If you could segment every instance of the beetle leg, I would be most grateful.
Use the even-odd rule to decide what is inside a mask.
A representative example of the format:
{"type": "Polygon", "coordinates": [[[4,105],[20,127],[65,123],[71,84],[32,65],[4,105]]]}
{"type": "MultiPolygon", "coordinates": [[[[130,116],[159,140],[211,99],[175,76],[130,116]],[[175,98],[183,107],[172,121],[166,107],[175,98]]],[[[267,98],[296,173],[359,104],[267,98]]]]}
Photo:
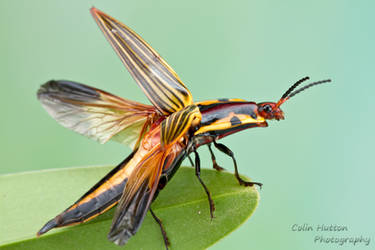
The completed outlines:
{"type": "Polygon", "coordinates": [[[212,144],[208,144],[209,151],[211,155],[211,157],[213,164],[213,168],[219,171],[225,170],[225,169],[218,165],[216,161],[216,158],[212,150],[211,145],[212,144]]]}
{"type": "Polygon", "coordinates": [[[166,249],[167,250],[168,250],[168,246],[170,246],[170,243],[165,230],[161,220],[155,215],[151,208],[150,207],[150,212],[152,216],[158,224],[161,230],[161,232],[163,236],[164,241],[166,249]]]}
{"type": "Polygon", "coordinates": [[[239,181],[240,185],[249,186],[257,185],[261,188],[263,184],[258,182],[250,182],[243,180],[239,175],[236,160],[235,160],[233,152],[226,146],[224,144],[218,143],[215,141],[213,141],[215,147],[222,152],[232,158],[235,170],[235,176],[238,181],[239,181]]]}
{"type": "Polygon", "coordinates": [[[214,218],[214,214],[215,208],[214,203],[211,197],[211,195],[205,184],[203,182],[201,178],[200,177],[200,158],[198,153],[196,152],[198,151],[194,151],[195,155],[195,173],[199,181],[203,187],[208,197],[209,204],[210,208],[210,215],[212,220],[214,218]]]}
{"type": "Polygon", "coordinates": [[[190,156],[189,154],[188,156],[187,156],[189,160],[192,167],[194,167],[194,165],[193,161],[190,156]]]}

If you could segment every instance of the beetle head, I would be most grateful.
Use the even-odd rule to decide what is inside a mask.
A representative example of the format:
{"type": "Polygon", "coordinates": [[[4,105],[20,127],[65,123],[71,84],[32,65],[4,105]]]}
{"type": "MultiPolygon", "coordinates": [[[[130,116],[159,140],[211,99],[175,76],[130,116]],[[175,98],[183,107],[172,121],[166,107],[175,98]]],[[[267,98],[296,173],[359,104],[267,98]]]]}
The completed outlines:
{"type": "Polygon", "coordinates": [[[257,104],[258,108],[258,114],[264,118],[265,119],[270,119],[268,120],[275,119],[277,120],[284,119],[284,115],[282,110],[278,107],[276,107],[277,103],[269,102],[262,102],[264,103],[259,103],[257,104]]]}

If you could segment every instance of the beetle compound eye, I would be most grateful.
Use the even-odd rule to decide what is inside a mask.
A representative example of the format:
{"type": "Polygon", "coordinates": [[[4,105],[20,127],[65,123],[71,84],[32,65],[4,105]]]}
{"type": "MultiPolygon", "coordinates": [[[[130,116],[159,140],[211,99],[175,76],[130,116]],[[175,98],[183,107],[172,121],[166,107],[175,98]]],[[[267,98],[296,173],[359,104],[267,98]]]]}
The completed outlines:
{"type": "Polygon", "coordinates": [[[263,109],[265,112],[269,113],[273,110],[272,109],[270,105],[265,105],[263,108],[263,109]]]}

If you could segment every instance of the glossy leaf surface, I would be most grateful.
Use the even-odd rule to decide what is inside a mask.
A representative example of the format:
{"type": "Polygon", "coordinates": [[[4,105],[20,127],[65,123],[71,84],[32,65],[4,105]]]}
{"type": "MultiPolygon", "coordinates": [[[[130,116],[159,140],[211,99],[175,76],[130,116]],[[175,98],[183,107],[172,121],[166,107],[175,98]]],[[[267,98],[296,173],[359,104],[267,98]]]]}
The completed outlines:
{"type": "MultiPolygon", "coordinates": [[[[119,249],[119,247],[108,241],[106,237],[112,220],[113,209],[90,222],[75,226],[53,230],[40,238],[36,238],[35,234],[46,221],[52,218],[67,207],[112,168],[112,166],[104,167],[84,167],[22,173],[0,176],[0,249],[119,249]]],[[[242,224],[249,218],[256,208],[259,198],[259,194],[255,188],[244,187],[239,185],[232,174],[225,172],[203,169],[201,175],[212,194],[216,207],[214,221],[210,219],[207,197],[194,174],[194,169],[190,167],[181,167],[172,180],[160,194],[156,201],[151,205],[154,211],[163,221],[172,245],[170,249],[203,249],[209,247],[242,224]]],[[[140,230],[128,243],[124,249],[164,249],[162,237],[158,226],[148,214],[140,230]]]]}

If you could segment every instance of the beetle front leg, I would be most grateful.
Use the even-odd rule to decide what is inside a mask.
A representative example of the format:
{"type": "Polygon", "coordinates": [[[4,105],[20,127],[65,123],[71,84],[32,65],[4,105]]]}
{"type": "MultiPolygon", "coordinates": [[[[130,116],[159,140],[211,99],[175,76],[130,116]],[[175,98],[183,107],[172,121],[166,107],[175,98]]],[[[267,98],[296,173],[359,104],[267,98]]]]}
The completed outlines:
{"type": "Polygon", "coordinates": [[[209,203],[210,209],[210,215],[212,220],[214,218],[214,214],[215,208],[214,203],[211,197],[211,195],[208,189],[200,177],[200,159],[199,154],[195,151],[194,150],[195,156],[195,173],[199,181],[203,187],[207,195],[209,203]]]}
{"type": "Polygon", "coordinates": [[[219,171],[225,170],[225,169],[218,165],[216,161],[216,158],[212,150],[211,145],[212,144],[208,144],[209,151],[211,155],[211,157],[213,164],[213,168],[219,171]]]}
{"type": "Polygon", "coordinates": [[[227,155],[231,157],[233,161],[235,170],[235,176],[238,181],[239,181],[240,185],[249,186],[257,185],[261,188],[263,184],[258,182],[250,182],[243,180],[239,175],[236,160],[235,160],[233,152],[226,146],[224,144],[218,143],[215,141],[213,141],[215,147],[222,152],[227,155]]]}

